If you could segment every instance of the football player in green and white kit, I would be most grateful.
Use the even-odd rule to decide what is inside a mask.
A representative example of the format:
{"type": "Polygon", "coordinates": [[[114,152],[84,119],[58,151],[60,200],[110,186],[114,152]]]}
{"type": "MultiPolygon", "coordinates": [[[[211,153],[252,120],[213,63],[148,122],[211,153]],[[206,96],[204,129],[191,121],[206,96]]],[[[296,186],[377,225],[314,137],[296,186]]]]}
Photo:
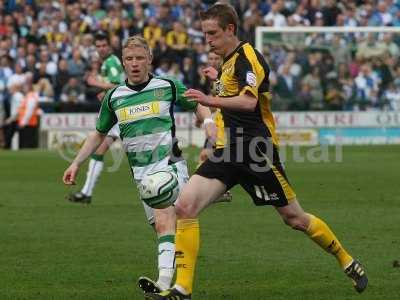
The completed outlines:
{"type": "MultiPolygon", "coordinates": [[[[109,130],[116,124],[118,124],[123,145],[126,152],[135,182],[139,184],[147,174],[162,170],[169,171],[174,171],[181,187],[189,179],[186,162],[182,157],[175,135],[175,129],[173,109],[174,105],[179,105],[182,109],[195,112],[197,118],[203,121],[207,136],[214,140],[216,136],[216,128],[211,118],[211,113],[209,109],[194,102],[190,102],[184,95],[186,88],[181,82],[175,79],[164,77],[155,77],[149,73],[151,66],[152,56],[146,40],[139,36],[133,36],[126,41],[122,50],[123,63],[127,77],[124,83],[107,91],[103,101],[96,126],[96,131],[91,133],[76,157],[64,174],[63,180],[66,185],[74,184],[79,169],[82,164],[97,148],[105,139],[109,130]]],[[[175,236],[176,217],[172,206],[162,209],[152,209],[143,202],[146,214],[150,223],[154,217],[156,231],[159,239],[158,249],[159,253],[158,260],[159,276],[156,283],[145,277],[139,278],[139,286],[146,292],[169,289],[174,272],[175,236]]]]}
{"type": "MultiPolygon", "coordinates": [[[[125,76],[123,67],[118,57],[113,53],[107,36],[103,33],[100,32],[95,34],[95,44],[97,52],[102,61],[101,69],[100,72],[101,78],[98,78],[93,75],[89,75],[86,81],[88,85],[99,90],[98,98],[102,99],[106,91],[124,82],[125,76]]],[[[119,136],[118,126],[117,125],[110,130],[106,139],[105,140],[91,157],[88,168],[85,184],[80,191],[69,195],[69,201],[76,202],[90,204],[94,188],[104,166],[103,159],[110,146],[119,136]]]]}

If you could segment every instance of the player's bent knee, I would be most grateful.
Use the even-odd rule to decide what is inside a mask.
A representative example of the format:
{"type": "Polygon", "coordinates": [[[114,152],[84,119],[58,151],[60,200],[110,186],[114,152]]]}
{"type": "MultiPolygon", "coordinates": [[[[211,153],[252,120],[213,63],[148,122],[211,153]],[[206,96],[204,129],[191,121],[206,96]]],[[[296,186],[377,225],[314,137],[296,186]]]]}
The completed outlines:
{"type": "Polygon", "coordinates": [[[196,206],[193,201],[187,201],[179,199],[180,200],[175,203],[175,206],[177,218],[182,219],[188,219],[197,218],[197,211],[196,206]]]}
{"type": "Polygon", "coordinates": [[[292,229],[302,231],[306,231],[308,226],[308,223],[306,219],[302,216],[283,216],[283,220],[285,224],[291,227],[292,229]]]}

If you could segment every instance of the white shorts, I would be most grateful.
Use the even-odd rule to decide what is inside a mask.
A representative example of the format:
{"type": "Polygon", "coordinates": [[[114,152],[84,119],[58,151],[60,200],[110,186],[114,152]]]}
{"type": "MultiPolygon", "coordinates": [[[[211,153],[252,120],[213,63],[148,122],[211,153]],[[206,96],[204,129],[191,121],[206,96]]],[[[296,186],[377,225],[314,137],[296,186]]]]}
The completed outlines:
{"type": "MultiPolygon", "coordinates": [[[[181,191],[184,185],[188,182],[189,178],[188,170],[186,161],[184,160],[180,160],[182,161],[179,161],[174,164],[177,170],[177,174],[179,186],[180,191],[181,191]]],[[[142,201],[147,219],[150,225],[153,225],[155,222],[153,209],[144,202],[142,201]]]]}
{"type": "Polygon", "coordinates": [[[107,136],[111,137],[115,139],[120,138],[120,132],[119,125],[117,124],[115,124],[109,131],[107,134],[107,136]]]}

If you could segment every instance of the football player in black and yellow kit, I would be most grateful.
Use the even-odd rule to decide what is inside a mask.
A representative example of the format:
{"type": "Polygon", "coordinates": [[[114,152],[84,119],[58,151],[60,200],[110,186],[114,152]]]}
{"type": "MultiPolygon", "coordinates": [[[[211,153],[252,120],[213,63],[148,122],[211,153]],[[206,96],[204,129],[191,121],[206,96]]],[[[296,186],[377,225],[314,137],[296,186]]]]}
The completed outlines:
{"type": "Polygon", "coordinates": [[[249,44],[238,40],[237,35],[238,18],[234,9],[228,4],[215,4],[206,11],[201,13],[202,29],[211,50],[224,58],[218,77],[218,96],[209,96],[197,90],[188,90],[184,95],[203,105],[220,109],[224,123],[226,137],[224,145],[216,149],[211,157],[202,164],[183,189],[175,205],[177,216],[176,252],[177,278],[173,288],[162,293],[146,295],[146,299],[164,300],[168,299],[183,300],[191,299],[195,266],[199,247],[199,231],[198,216],[201,211],[227,190],[238,184],[251,196],[255,205],[273,205],[285,223],[292,228],[303,232],[318,245],[336,258],[340,266],[353,282],[355,289],[361,293],[367,288],[368,280],[363,266],[348,253],[325,222],[319,218],[303,211],[291,186],[279,159],[278,144],[273,116],[270,109],[271,97],[269,93],[269,67],[262,55],[249,44]]]}

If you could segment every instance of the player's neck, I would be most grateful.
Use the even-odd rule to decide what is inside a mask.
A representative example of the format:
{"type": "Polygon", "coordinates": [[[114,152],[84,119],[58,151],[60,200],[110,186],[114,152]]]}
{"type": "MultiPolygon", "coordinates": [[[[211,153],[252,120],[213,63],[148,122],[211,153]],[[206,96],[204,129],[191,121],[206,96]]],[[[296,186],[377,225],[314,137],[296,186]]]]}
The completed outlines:
{"type": "Polygon", "coordinates": [[[225,58],[229,56],[234,52],[241,42],[237,37],[234,37],[230,43],[228,43],[224,54],[223,57],[225,58]]]}
{"type": "Polygon", "coordinates": [[[128,87],[136,91],[140,91],[141,90],[145,87],[146,87],[148,83],[149,83],[153,76],[150,74],[148,74],[146,78],[140,82],[137,82],[135,83],[128,79],[127,77],[126,82],[128,87]]]}

